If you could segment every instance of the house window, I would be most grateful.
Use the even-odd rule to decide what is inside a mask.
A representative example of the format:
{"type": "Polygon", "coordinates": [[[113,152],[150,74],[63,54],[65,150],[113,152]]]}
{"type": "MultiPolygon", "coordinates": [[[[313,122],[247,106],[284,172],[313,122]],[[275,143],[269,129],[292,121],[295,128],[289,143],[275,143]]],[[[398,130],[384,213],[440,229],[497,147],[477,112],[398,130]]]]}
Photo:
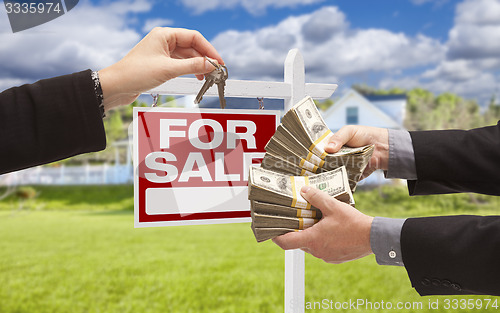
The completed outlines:
{"type": "Polygon", "coordinates": [[[346,109],[346,124],[356,125],[359,121],[358,120],[358,107],[349,107],[347,108],[346,109]]]}

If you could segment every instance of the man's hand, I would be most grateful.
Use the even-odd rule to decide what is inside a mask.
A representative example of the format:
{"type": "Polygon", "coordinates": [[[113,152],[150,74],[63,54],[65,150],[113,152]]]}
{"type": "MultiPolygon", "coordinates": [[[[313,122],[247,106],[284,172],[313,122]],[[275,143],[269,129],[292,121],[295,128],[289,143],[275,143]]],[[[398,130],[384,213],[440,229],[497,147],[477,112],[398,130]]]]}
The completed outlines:
{"type": "Polygon", "coordinates": [[[100,79],[104,98],[103,103],[106,110],[119,105],[126,105],[131,103],[142,93],[160,85],[166,81],[185,74],[194,74],[201,80],[204,74],[215,70],[214,66],[204,59],[204,56],[208,56],[220,64],[225,64],[214,47],[198,32],[193,30],[157,27],[147,35],[120,61],[106,68],[99,71],[100,79]]]}
{"type": "Polygon", "coordinates": [[[306,252],[329,263],[341,263],[357,259],[368,255],[372,253],[370,243],[370,235],[371,225],[373,218],[364,214],[347,204],[334,199],[324,192],[308,186],[304,186],[301,190],[301,195],[312,205],[318,208],[322,211],[323,216],[322,220],[310,228],[297,232],[289,233],[275,238],[272,240],[284,250],[293,249],[301,249],[306,252]]]}
{"type": "Polygon", "coordinates": [[[364,172],[361,178],[363,179],[369,176],[374,171],[377,169],[387,170],[388,166],[389,154],[388,131],[387,129],[364,126],[356,126],[351,125],[343,127],[331,137],[329,144],[325,147],[325,151],[329,153],[336,153],[342,146],[346,145],[350,147],[359,147],[371,144],[375,145],[374,151],[369,163],[364,172]]]}

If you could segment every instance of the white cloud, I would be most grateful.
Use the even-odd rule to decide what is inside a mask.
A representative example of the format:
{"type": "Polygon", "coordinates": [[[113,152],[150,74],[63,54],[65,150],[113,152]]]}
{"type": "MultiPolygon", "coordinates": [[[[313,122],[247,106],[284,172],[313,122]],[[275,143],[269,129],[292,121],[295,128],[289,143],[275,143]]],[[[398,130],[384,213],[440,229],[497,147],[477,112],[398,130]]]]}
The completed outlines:
{"type": "Polygon", "coordinates": [[[500,2],[497,0],[467,0],[457,5],[456,12],[455,22],[458,24],[468,24],[485,25],[489,24],[498,25],[500,22],[500,2]]]}
{"type": "Polygon", "coordinates": [[[417,87],[421,87],[436,93],[450,92],[459,94],[464,97],[476,99],[481,104],[487,103],[491,96],[499,87],[498,82],[500,77],[496,70],[500,69],[500,59],[489,58],[480,60],[445,60],[435,67],[417,75],[402,77],[389,77],[382,79],[379,83],[379,87],[385,89],[396,87],[411,89],[417,87]]]}
{"type": "Polygon", "coordinates": [[[14,86],[19,86],[25,83],[27,83],[27,81],[20,79],[2,78],[0,78],[0,91],[2,91],[10,88],[14,86]]]}
{"type": "Polygon", "coordinates": [[[146,33],[150,32],[153,28],[157,27],[161,27],[170,26],[174,24],[174,21],[170,19],[158,18],[153,18],[155,19],[150,19],[146,20],[142,29],[143,32],[146,33]]]}
{"type": "MultiPolygon", "coordinates": [[[[151,4],[146,0],[122,0],[113,2],[98,7],[87,1],[82,1],[72,10],[66,14],[50,22],[28,30],[14,34],[9,31],[0,33],[0,79],[7,78],[27,82],[42,78],[65,74],[90,68],[99,69],[112,64],[118,60],[134,46],[142,37],[127,24],[127,16],[131,13],[145,12],[151,10],[151,4]]],[[[0,16],[0,25],[8,23],[6,15],[0,16]]]]}
{"type": "Polygon", "coordinates": [[[324,7],[312,13],[307,19],[301,27],[302,34],[305,40],[312,43],[319,44],[329,39],[333,36],[346,30],[349,26],[344,13],[335,7],[324,7]]]}
{"type": "MultiPolygon", "coordinates": [[[[336,7],[327,6],[308,14],[289,17],[274,25],[267,26],[253,31],[239,31],[231,30],[220,33],[212,42],[228,65],[231,78],[279,80],[283,78],[283,64],[289,49],[299,48],[304,56],[308,81],[338,83],[343,80],[356,82],[367,77],[386,77],[378,82],[381,88],[396,86],[410,88],[421,86],[436,92],[449,91],[477,97],[490,96],[498,86],[500,57],[500,0],[465,0],[457,6],[454,27],[450,30],[448,42],[444,42],[422,35],[411,36],[383,29],[371,28],[355,28],[351,26],[345,14],[336,7]]],[[[58,19],[32,29],[15,34],[11,33],[6,13],[0,9],[0,90],[39,79],[78,71],[88,68],[99,69],[116,62],[140,40],[142,35],[135,27],[147,32],[155,26],[165,26],[174,23],[168,19],[152,19],[140,24],[130,15],[151,10],[151,0],[120,0],[97,5],[82,0],[73,10],[58,19]]],[[[297,1],[235,0],[182,0],[187,7],[199,5],[198,13],[217,8],[232,8],[240,6],[254,13],[273,7],[289,6],[320,2],[320,0],[297,1]]],[[[427,0],[413,0],[422,4],[427,0]]]]}
{"type": "Polygon", "coordinates": [[[449,57],[455,59],[475,59],[487,57],[499,57],[500,47],[500,1],[496,0],[467,0],[457,5],[455,21],[454,27],[450,30],[448,43],[449,49],[449,57]]]}
{"type": "Polygon", "coordinates": [[[298,47],[304,56],[306,67],[309,80],[334,82],[339,77],[371,72],[397,72],[407,68],[437,63],[444,58],[445,52],[443,45],[436,40],[422,35],[410,37],[402,33],[395,33],[382,29],[352,29],[343,13],[337,7],[324,7],[312,13],[290,17],[277,24],[259,29],[253,32],[226,31],[220,34],[214,39],[213,43],[225,60],[234,76],[245,78],[268,77],[279,78],[283,77],[283,63],[289,49],[298,47]]]}
{"type": "Polygon", "coordinates": [[[438,79],[456,82],[466,81],[472,79],[476,77],[481,73],[481,69],[477,66],[473,66],[472,62],[464,60],[445,60],[435,68],[426,71],[422,74],[422,78],[429,79],[438,79]]]}
{"type": "Polygon", "coordinates": [[[449,38],[445,44],[447,52],[446,57],[432,68],[411,77],[389,77],[381,80],[379,84],[381,88],[387,88],[397,86],[406,88],[423,87],[438,93],[447,91],[457,93],[463,96],[476,98],[481,103],[485,103],[498,87],[500,63],[500,0],[465,0],[457,5],[453,27],[449,32],[449,38]]]}
{"type": "Polygon", "coordinates": [[[189,9],[195,14],[201,14],[208,11],[219,9],[231,9],[240,6],[253,15],[263,15],[268,7],[280,8],[289,7],[295,7],[303,5],[306,5],[323,2],[325,0],[181,0],[181,3],[189,9]]]}
{"type": "Polygon", "coordinates": [[[478,72],[476,75],[468,77],[462,77],[462,79],[457,79],[454,75],[450,79],[440,76],[433,77],[432,79],[428,80],[419,76],[409,76],[397,78],[393,77],[390,77],[382,79],[379,84],[379,88],[388,89],[394,87],[398,87],[406,89],[411,89],[417,87],[427,89],[437,94],[447,92],[455,93],[463,97],[476,99],[481,104],[487,103],[493,93],[496,89],[499,77],[493,73],[489,72],[478,72]]]}

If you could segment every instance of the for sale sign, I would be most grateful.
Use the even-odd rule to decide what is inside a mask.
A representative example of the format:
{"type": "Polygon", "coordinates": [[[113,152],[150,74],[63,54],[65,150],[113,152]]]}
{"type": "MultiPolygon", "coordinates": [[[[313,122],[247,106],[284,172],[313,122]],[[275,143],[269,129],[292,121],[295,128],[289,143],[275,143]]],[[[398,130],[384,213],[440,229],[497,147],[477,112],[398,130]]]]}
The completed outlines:
{"type": "Polygon", "coordinates": [[[247,192],[248,169],[250,165],[260,163],[265,153],[264,147],[274,133],[279,122],[279,111],[249,110],[225,110],[158,108],[134,108],[134,195],[135,227],[246,222],[250,221],[250,209],[247,192]]]}

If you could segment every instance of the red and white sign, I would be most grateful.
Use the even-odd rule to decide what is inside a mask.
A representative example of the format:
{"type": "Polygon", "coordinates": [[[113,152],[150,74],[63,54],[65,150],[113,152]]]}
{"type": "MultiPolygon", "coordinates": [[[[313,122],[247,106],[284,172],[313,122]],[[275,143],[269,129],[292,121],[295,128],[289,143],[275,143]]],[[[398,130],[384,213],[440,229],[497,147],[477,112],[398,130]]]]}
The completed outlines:
{"type": "Polygon", "coordinates": [[[279,124],[279,111],[157,108],[134,108],[134,195],[135,227],[230,223],[250,221],[250,211],[247,190],[248,169],[251,164],[257,164],[261,162],[265,152],[264,148],[279,124]]]}

